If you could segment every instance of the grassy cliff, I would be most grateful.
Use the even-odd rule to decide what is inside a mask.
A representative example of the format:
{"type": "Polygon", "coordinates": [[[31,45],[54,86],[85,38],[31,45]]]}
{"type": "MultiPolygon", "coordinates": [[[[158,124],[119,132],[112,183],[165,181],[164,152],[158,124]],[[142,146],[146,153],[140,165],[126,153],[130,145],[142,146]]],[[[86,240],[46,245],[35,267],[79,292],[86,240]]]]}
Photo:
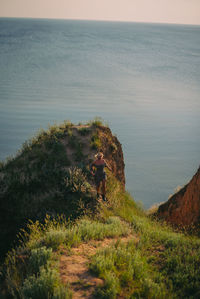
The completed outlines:
{"type": "Polygon", "coordinates": [[[63,213],[68,218],[74,219],[82,214],[82,207],[95,207],[95,191],[89,170],[89,166],[95,154],[102,144],[99,135],[99,128],[104,128],[98,119],[85,125],[80,124],[76,126],[69,122],[52,126],[46,131],[42,130],[33,138],[25,143],[16,156],[0,164],[0,230],[1,256],[6,252],[14,237],[20,228],[24,227],[29,219],[43,221],[47,213],[52,216],[63,213]]]}
{"type": "MultiPolygon", "coordinates": [[[[26,145],[16,158],[2,165],[3,178],[7,194],[13,194],[8,200],[11,204],[13,200],[15,205],[12,211],[13,220],[18,225],[23,224],[24,229],[19,235],[20,241],[16,247],[8,252],[4,263],[1,269],[1,280],[2,298],[44,299],[49,298],[176,298],[200,298],[200,242],[199,238],[174,231],[168,226],[150,217],[136,204],[131,196],[124,190],[124,186],[114,173],[108,172],[107,191],[107,201],[96,200],[93,183],[88,174],[88,170],[85,166],[88,162],[88,156],[92,157],[94,152],[102,146],[102,140],[96,130],[103,125],[96,122],[80,129],[86,131],[79,136],[87,136],[87,145],[90,139],[91,151],[84,154],[83,146],[77,146],[78,141],[86,139],[78,139],[77,128],[71,136],[76,136],[76,141],[66,157],[66,146],[56,142],[63,129],[68,145],[70,138],[67,131],[72,125],[51,128],[48,133],[42,132],[33,140],[26,145]],[[32,166],[29,177],[26,172],[22,179],[18,172],[32,166]],[[42,169],[45,160],[47,169],[51,175],[47,175],[42,169]],[[49,135],[51,142],[48,148],[45,142],[49,144],[49,135]],[[27,218],[33,219],[27,225],[27,218]],[[29,195],[33,197],[26,202],[29,195]],[[79,153],[77,161],[75,153],[79,153]],[[25,208],[33,206],[32,210],[25,208]],[[39,180],[36,173],[41,175],[39,180]],[[30,193],[30,186],[34,193],[30,193]],[[49,193],[43,192],[49,189],[49,193]],[[41,160],[38,156],[43,155],[41,160]],[[36,172],[32,174],[34,168],[36,172]]],[[[3,208],[8,214],[9,203],[3,208]]],[[[112,147],[113,155],[116,150],[113,142],[112,147]]]]}

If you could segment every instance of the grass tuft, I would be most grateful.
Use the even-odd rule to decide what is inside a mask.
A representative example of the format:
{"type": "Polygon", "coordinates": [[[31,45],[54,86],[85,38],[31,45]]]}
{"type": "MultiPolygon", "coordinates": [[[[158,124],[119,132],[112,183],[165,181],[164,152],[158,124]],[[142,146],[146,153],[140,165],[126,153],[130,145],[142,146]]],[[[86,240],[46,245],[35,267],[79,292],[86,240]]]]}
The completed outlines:
{"type": "Polygon", "coordinates": [[[91,258],[90,270],[101,278],[104,278],[105,284],[98,289],[98,294],[106,294],[107,298],[116,298],[117,295],[121,293],[123,289],[125,290],[127,289],[126,297],[132,296],[132,298],[136,298],[133,296],[138,296],[139,298],[167,298],[169,294],[161,281],[157,282],[159,278],[150,265],[148,265],[146,258],[140,255],[140,252],[137,250],[132,240],[128,244],[121,244],[100,250],[96,255],[91,258]],[[135,291],[135,286],[137,286],[137,291],[135,291]],[[160,296],[156,297],[156,295],[160,294],[160,296]],[[110,285],[111,280],[113,285],[110,285]]]}
{"type": "Polygon", "coordinates": [[[47,249],[45,246],[43,247],[42,247],[34,249],[31,250],[31,254],[28,263],[28,273],[33,274],[34,274],[38,273],[41,266],[46,266],[49,259],[50,260],[52,257],[52,248],[47,249]]]}
{"type": "Polygon", "coordinates": [[[22,295],[24,299],[36,299],[40,298],[47,299],[51,298],[68,299],[72,298],[72,295],[68,288],[68,287],[61,285],[60,280],[59,274],[56,270],[48,268],[47,269],[43,268],[41,268],[39,273],[37,276],[35,275],[30,276],[26,279],[25,280],[22,287],[22,295]]]}
{"type": "Polygon", "coordinates": [[[93,134],[91,138],[91,141],[90,145],[91,149],[98,150],[101,148],[101,141],[97,132],[93,133],[93,134]]]}

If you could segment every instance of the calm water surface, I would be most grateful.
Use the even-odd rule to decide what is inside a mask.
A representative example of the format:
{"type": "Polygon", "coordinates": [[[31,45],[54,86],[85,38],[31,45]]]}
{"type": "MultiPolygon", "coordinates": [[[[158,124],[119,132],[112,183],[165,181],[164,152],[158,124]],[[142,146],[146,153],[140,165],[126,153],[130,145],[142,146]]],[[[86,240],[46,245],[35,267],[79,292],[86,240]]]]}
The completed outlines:
{"type": "Polygon", "coordinates": [[[85,21],[26,19],[0,19],[0,159],[4,159],[8,156],[15,154],[23,142],[35,134],[39,128],[46,128],[50,124],[68,119],[74,122],[87,121],[99,115],[107,122],[122,144],[125,157],[127,188],[137,201],[142,201],[146,209],[155,203],[165,201],[178,185],[184,185],[190,179],[197,169],[200,161],[200,40],[200,26],[194,26],[85,21]]]}

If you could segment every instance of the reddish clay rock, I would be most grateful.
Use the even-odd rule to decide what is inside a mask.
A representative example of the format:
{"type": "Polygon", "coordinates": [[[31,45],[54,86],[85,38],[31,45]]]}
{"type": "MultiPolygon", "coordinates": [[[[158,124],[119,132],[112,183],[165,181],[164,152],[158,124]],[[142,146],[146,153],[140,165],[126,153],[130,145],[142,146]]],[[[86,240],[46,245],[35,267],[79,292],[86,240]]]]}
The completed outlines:
{"type": "Polygon", "coordinates": [[[103,152],[105,159],[108,163],[112,170],[112,172],[117,179],[121,182],[124,188],[125,188],[125,180],[124,167],[125,167],[123,155],[122,147],[116,136],[112,135],[110,128],[102,126],[98,128],[98,134],[101,141],[101,151],[103,152]]]}
{"type": "Polygon", "coordinates": [[[76,141],[81,145],[82,154],[83,153],[82,158],[76,159],[76,147],[72,148],[70,145],[68,133],[67,131],[65,137],[62,141],[66,149],[66,154],[69,159],[71,164],[68,168],[75,166],[79,167],[80,162],[81,163],[88,166],[93,162],[98,151],[102,152],[106,161],[110,167],[113,175],[119,180],[124,190],[125,188],[125,176],[124,169],[125,167],[123,154],[122,147],[116,136],[114,136],[109,128],[105,126],[101,125],[96,126],[86,125],[77,125],[70,128],[72,136],[75,136],[76,141]],[[99,144],[98,148],[91,147],[91,141],[94,136],[98,136],[99,144]],[[83,135],[79,134],[81,129],[87,129],[88,133],[83,135]]]}
{"type": "Polygon", "coordinates": [[[177,226],[187,226],[185,227],[197,226],[200,222],[200,166],[198,170],[193,177],[191,181],[176,193],[164,204],[160,205],[157,213],[158,217],[167,221],[167,222],[177,226]]]}

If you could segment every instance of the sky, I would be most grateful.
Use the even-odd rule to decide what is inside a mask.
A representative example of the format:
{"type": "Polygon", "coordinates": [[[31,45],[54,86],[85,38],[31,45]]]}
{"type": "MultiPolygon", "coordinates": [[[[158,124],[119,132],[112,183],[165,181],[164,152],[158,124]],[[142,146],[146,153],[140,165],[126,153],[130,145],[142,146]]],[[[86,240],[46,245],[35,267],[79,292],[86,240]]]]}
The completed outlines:
{"type": "Polygon", "coordinates": [[[0,17],[19,17],[68,19],[106,20],[115,21],[121,21],[167,23],[190,24],[196,24],[200,25],[200,0],[0,0],[0,17]]]}

